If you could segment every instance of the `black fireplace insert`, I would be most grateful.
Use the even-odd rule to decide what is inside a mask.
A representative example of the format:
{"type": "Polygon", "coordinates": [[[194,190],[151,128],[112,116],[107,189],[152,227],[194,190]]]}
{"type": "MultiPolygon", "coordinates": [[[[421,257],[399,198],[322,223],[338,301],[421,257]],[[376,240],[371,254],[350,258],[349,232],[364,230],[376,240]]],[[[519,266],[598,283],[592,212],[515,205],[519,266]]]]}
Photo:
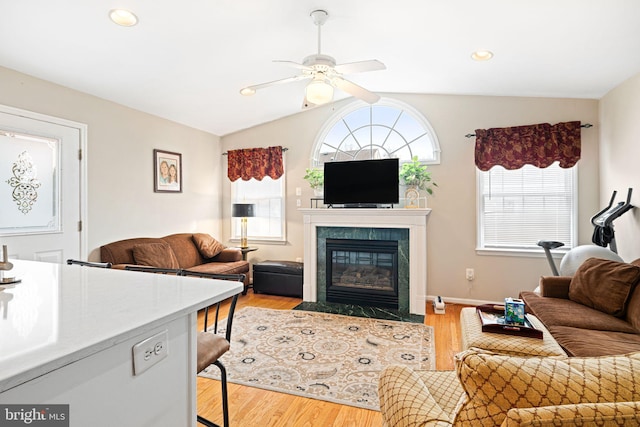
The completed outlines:
{"type": "Polygon", "coordinates": [[[326,301],[331,302],[398,309],[398,241],[388,240],[328,239],[326,241],[326,270],[327,274],[326,301]]]}

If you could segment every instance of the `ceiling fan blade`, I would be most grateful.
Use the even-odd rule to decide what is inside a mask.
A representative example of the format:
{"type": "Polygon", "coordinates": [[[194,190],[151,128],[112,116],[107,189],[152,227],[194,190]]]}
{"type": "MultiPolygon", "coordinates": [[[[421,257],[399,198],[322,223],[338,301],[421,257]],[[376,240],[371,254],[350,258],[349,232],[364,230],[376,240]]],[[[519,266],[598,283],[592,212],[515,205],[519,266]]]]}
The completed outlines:
{"type": "Polygon", "coordinates": [[[291,67],[307,71],[313,71],[313,68],[292,61],[284,60],[273,60],[273,62],[280,63],[287,65],[291,67]]]}
{"type": "Polygon", "coordinates": [[[302,80],[309,79],[313,76],[309,75],[300,75],[291,77],[264,83],[249,86],[241,90],[250,90],[254,91],[268,87],[297,81],[302,80]]]}
{"type": "Polygon", "coordinates": [[[340,77],[333,78],[334,85],[341,90],[345,92],[370,104],[376,103],[380,98],[377,94],[373,93],[354,83],[340,77]]]}
{"type": "Polygon", "coordinates": [[[341,74],[349,74],[372,71],[383,70],[387,67],[381,62],[377,60],[365,60],[367,61],[362,61],[350,63],[336,65],[334,69],[337,72],[341,74]]]}

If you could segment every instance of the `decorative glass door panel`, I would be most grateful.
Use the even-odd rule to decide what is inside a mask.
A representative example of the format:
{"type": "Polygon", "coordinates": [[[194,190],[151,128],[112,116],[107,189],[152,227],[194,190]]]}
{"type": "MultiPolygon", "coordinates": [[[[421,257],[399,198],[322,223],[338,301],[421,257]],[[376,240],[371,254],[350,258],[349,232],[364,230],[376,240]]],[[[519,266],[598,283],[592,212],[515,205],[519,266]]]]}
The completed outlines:
{"type": "Polygon", "coordinates": [[[2,153],[0,160],[0,226],[0,236],[4,235],[55,232],[61,231],[59,178],[60,164],[60,140],[0,129],[0,149],[2,153]]]}

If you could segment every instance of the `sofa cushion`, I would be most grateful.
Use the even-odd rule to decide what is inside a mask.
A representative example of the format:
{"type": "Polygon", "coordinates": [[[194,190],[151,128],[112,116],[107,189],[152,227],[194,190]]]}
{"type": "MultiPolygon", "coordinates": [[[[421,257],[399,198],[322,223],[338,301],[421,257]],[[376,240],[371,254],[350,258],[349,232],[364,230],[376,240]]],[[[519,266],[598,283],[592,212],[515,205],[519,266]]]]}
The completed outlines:
{"type": "Polygon", "coordinates": [[[180,268],[186,269],[190,269],[194,266],[199,265],[205,262],[205,260],[198,250],[192,238],[193,234],[191,233],[178,233],[165,236],[161,239],[168,244],[173,250],[180,268]]]}
{"type": "Polygon", "coordinates": [[[640,351],[640,334],[608,331],[592,330],[557,325],[549,328],[549,330],[554,339],[561,345],[568,355],[584,357],[589,356],[600,356],[633,352],[640,351]]]}
{"type": "Polygon", "coordinates": [[[569,299],[608,314],[618,317],[624,317],[627,303],[640,277],[640,267],[626,263],[596,258],[589,258],[581,264],[572,279],[569,288],[569,299]]]}
{"type": "Polygon", "coordinates": [[[630,323],[640,334],[640,286],[636,286],[636,288],[631,297],[628,304],[627,308],[626,321],[630,323]]]}
{"type": "Polygon", "coordinates": [[[136,264],[139,265],[175,269],[179,268],[178,262],[172,249],[166,242],[158,242],[156,243],[150,243],[134,245],[133,248],[133,256],[136,264]]]}
{"type": "Polygon", "coordinates": [[[597,330],[630,333],[637,333],[637,330],[630,324],[622,319],[614,317],[608,314],[567,299],[544,297],[529,291],[524,291],[519,294],[524,302],[527,310],[538,318],[550,331],[553,326],[563,326],[593,330],[597,330]]]}
{"type": "Polygon", "coordinates": [[[556,298],[569,299],[568,293],[571,280],[571,276],[542,276],[539,281],[540,295],[547,297],[556,298]]]}
{"type": "Polygon", "coordinates": [[[248,274],[249,270],[249,261],[237,261],[235,262],[226,262],[222,263],[216,262],[212,262],[206,263],[189,268],[190,271],[201,272],[205,273],[226,274],[248,274]]]}
{"type": "Polygon", "coordinates": [[[475,426],[500,425],[510,409],[586,403],[619,402],[637,401],[640,397],[640,386],[636,380],[640,374],[640,352],[628,355],[593,358],[581,358],[517,357],[490,353],[475,349],[471,349],[456,355],[456,371],[466,395],[460,402],[455,419],[455,425],[475,426]]]}
{"type": "Polygon", "coordinates": [[[208,234],[204,233],[195,233],[192,238],[196,246],[201,254],[204,258],[213,258],[224,250],[225,246],[223,245],[214,238],[208,234]]]}
{"type": "Polygon", "coordinates": [[[534,426],[538,427],[579,426],[632,426],[637,427],[640,423],[640,402],[617,402],[615,403],[584,403],[572,405],[564,405],[533,408],[519,408],[508,411],[507,417],[500,427],[529,427],[534,426]]]}
{"type": "Polygon", "coordinates": [[[135,264],[135,260],[133,256],[133,246],[141,244],[164,242],[163,240],[158,238],[147,238],[143,237],[141,238],[134,238],[117,241],[101,246],[101,262],[109,262],[114,265],[125,264],[135,264]]]}
{"type": "MultiPolygon", "coordinates": [[[[637,285],[635,290],[630,298],[627,308],[627,312],[626,319],[634,328],[640,332],[640,285],[637,285]]],[[[636,266],[640,266],[640,258],[631,262],[631,264],[636,266]]]]}

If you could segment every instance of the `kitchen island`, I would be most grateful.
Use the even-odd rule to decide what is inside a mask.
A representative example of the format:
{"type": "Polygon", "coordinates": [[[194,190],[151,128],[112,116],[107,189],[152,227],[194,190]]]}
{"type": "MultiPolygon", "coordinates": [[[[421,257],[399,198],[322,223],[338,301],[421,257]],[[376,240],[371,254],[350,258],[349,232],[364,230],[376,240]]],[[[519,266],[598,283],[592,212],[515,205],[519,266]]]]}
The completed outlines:
{"type": "Polygon", "coordinates": [[[70,426],[196,426],[196,327],[198,310],[242,291],[243,285],[237,282],[64,265],[18,260],[12,260],[14,267],[8,274],[22,280],[14,285],[0,285],[0,404],[69,404],[70,426]],[[134,364],[134,345],[145,361],[134,364]]]}

